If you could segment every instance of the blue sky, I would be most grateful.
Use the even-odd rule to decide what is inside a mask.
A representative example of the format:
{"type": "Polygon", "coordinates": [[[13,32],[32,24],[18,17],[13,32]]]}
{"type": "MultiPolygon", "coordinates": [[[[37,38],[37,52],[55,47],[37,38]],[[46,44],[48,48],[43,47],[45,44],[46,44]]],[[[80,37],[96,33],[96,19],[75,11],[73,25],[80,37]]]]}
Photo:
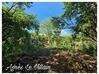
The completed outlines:
{"type": "Polygon", "coordinates": [[[63,14],[64,10],[63,9],[64,7],[63,3],[57,2],[35,2],[37,3],[33,3],[31,7],[26,9],[26,11],[25,9],[26,13],[31,14],[35,14],[36,15],[38,20],[41,22],[44,20],[45,20],[50,17],[53,16],[58,16],[62,14],[63,14]]]}
{"type": "MultiPolygon", "coordinates": [[[[63,14],[64,12],[64,8],[63,10],[64,6],[63,3],[59,2],[34,2],[30,8],[26,8],[25,12],[29,14],[33,14],[37,16],[38,21],[41,23],[45,21],[47,19],[54,16],[59,16],[63,14]]],[[[63,29],[65,30],[62,30],[61,34],[62,36],[65,35],[70,35],[71,33],[72,32],[68,29],[63,29]]]]}

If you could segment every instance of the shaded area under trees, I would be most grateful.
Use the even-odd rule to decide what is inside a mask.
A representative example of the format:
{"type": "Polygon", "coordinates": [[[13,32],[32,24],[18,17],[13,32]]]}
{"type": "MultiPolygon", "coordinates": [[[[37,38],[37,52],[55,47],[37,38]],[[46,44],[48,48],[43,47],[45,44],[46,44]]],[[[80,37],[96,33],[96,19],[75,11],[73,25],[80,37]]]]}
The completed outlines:
{"type": "Polygon", "coordinates": [[[97,54],[97,43],[96,45],[97,37],[97,33],[96,29],[97,25],[97,4],[94,2],[81,2],[83,3],[77,2],[69,2],[63,3],[64,5],[64,15],[52,17],[46,21],[43,22],[45,23],[40,24],[35,15],[30,15],[26,13],[24,11],[26,7],[29,7],[34,3],[30,2],[13,2],[11,3],[3,3],[2,10],[2,58],[3,68],[3,72],[11,72],[8,70],[6,71],[5,69],[10,63],[18,65],[16,64],[28,65],[26,64],[35,65],[36,63],[41,64],[43,64],[51,66],[51,69],[47,70],[34,70],[28,71],[24,70],[20,71],[15,70],[14,72],[60,72],[58,73],[65,72],[86,72],[93,73],[97,71],[97,58],[96,60],[97,54]],[[67,36],[61,36],[61,33],[63,29],[71,29],[69,30],[73,33],[71,35],[67,36]],[[75,20],[73,23],[72,19],[76,19],[75,20]]]}

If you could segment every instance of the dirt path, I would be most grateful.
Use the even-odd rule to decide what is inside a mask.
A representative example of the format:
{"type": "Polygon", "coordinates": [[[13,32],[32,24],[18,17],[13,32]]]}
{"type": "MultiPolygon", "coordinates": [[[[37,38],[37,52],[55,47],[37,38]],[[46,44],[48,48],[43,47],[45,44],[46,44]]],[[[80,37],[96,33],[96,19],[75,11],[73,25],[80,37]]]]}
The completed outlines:
{"type": "MultiPolygon", "coordinates": [[[[78,73],[87,73],[85,72],[90,73],[96,73],[97,69],[97,63],[96,59],[92,57],[89,55],[80,53],[76,53],[73,55],[64,51],[65,52],[57,53],[53,53],[52,55],[46,56],[45,55],[36,57],[28,55],[25,55],[25,54],[20,57],[16,62],[12,63],[14,65],[20,66],[19,65],[19,64],[24,66],[24,68],[25,69],[20,70],[16,70],[16,69],[13,71],[12,72],[21,72],[23,73],[27,72],[25,73],[29,72],[29,73],[31,72],[32,73],[36,72],[37,73],[41,72],[39,73],[75,73],[73,72],[78,73]],[[28,64],[28,69],[30,65],[31,66],[33,67],[29,70],[26,69],[25,66],[27,66],[28,64]],[[38,68],[39,67],[41,68],[38,68]]],[[[3,67],[3,72],[10,72],[12,71],[10,71],[10,67],[8,70],[5,70],[10,64],[8,65],[5,64],[5,67],[3,67]]]]}

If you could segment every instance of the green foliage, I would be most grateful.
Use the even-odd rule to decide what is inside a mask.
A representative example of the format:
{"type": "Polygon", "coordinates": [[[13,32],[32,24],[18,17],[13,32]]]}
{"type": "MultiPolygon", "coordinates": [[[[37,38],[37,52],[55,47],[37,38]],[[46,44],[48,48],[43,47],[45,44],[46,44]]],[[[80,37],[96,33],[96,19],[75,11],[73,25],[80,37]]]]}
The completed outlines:
{"type": "Polygon", "coordinates": [[[96,33],[97,22],[96,24],[97,20],[97,14],[96,16],[97,12],[97,4],[94,2],[89,3],[87,2],[79,3],[81,2],[73,2],[71,3],[64,3],[65,8],[63,9],[65,9],[65,13],[64,13],[63,17],[69,19],[74,17],[76,20],[76,24],[77,24],[74,29],[74,30],[76,34],[80,32],[82,32],[85,36],[90,38],[95,41],[96,41],[96,37],[97,31],[96,33]]]}
{"type": "Polygon", "coordinates": [[[72,50],[72,40],[73,40],[71,36],[66,36],[68,37],[63,37],[61,41],[60,46],[61,48],[65,48],[65,50],[72,50]]]}
{"type": "Polygon", "coordinates": [[[82,52],[83,52],[95,57],[97,56],[97,51],[96,53],[97,49],[96,51],[97,46],[96,48],[96,43],[95,43],[92,41],[84,41],[83,44],[82,52]]]}
{"type": "MultiPolygon", "coordinates": [[[[3,35],[2,37],[3,41],[3,58],[13,58],[11,57],[8,55],[14,55],[13,59],[16,55],[17,56],[19,54],[20,54],[24,51],[21,51],[25,48],[23,47],[30,43],[29,40],[30,42],[30,35],[28,31],[27,30],[35,29],[33,30],[37,31],[39,26],[38,25],[37,21],[33,15],[29,15],[24,12],[24,10],[18,9],[12,9],[9,11],[6,7],[4,8],[3,9],[3,13],[2,11],[3,19],[2,17],[3,23],[2,21],[3,26],[2,24],[3,28],[2,27],[3,33],[2,31],[3,35]],[[13,11],[15,10],[16,10],[14,14],[13,11]]],[[[29,47],[31,46],[27,46],[27,49],[31,48],[29,47]]]]}
{"type": "Polygon", "coordinates": [[[89,54],[96,54],[97,51],[96,48],[97,50],[96,45],[96,40],[97,34],[96,30],[97,24],[97,4],[94,2],[88,3],[90,2],[71,2],[73,3],[67,2],[69,3],[64,3],[64,9],[65,11],[63,16],[61,16],[65,19],[67,19],[71,20],[71,18],[75,18],[76,22],[75,24],[77,24],[72,28],[70,29],[74,30],[74,34],[73,36],[75,43],[74,42],[75,49],[84,51],[89,54]],[[91,43],[93,44],[90,44],[91,43]]]}
{"type": "Polygon", "coordinates": [[[10,3],[11,6],[9,6],[9,3],[3,3],[2,14],[2,33],[3,33],[2,37],[3,51],[2,49],[3,55],[3,60],[7,59],[6,60],[7,62],[11,62],[17,58],[19,54],[25,53],[31,55],[39,55],[44,54],[50,51],[50,48],[56,48],[57,51],[57,49],[73,52],[71,51],[75,51],[78,52],[79,50],[85,53],[89,54],[93,56],[96,56],[96,36],[97,38],[96,31],[96,16],[97,18],[96,12],[96,8],[97,4],[92,2],[93,3],[87,3],[85,2],[81,3],[77,2],[68,3],[64,3],[64,14],[59,17],[58,16],[54,17],[53,17],[43,22],[45,23],[40,24],[37,20],[35,15],[29,15],[24,11],[26,7],[30,7],[31,5],[31,3],[13,2],[15,3],[10,3]],[[67,36],[61,36],[61,33],[63,29],[70,29],[73,31],[73,35],[67,36]],[[73,26],[67,22],[72,20],[74,18],[76,23],[74,23],[75,25],[73,26]],[[48,51],[47,49],[48,47],[48,51]]]}

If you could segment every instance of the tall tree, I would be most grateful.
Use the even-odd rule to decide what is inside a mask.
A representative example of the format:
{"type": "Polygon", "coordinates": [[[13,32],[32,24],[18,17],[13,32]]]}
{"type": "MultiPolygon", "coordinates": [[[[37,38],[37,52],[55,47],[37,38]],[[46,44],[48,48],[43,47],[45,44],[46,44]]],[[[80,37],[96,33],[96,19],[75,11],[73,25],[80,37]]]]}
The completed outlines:
{"type": "MultiPolygon", "coordinates": [[[[6,6],[1,10],[3,10],[2,13],[3,17],[2,15],[2,30],[3,30],[2,32],[3,36],[2,34],[3,46],[3,57],[11,58],[10,55],[16,55],[21,53],[22,49],[23,46],[27,46],[25,45],[30,43],[30,39],[31,37],[28,31],[31,30],[37,31],[39,26],[38,25],[38,21],[37,21],[35,16],[33,15],[29,15],[25,13],[23,9],[16,8],[13,6],[9,7],[8,5],[6,8],[6,6]],[[14,11],[14,15],[13,13],[14,11]]],[[[17,4],[16,3],[13,3],[13,4],[17,4]]],[[[23,2],[22,6],[24,4],[23,2]]],[[[17,3],[18,4],[19,4],[21,3],[17,3]]]]}
{"type": "Polygon", "coordinates": [[[97,31],[96,33],[97,21],[97,4],[94,2],[82,2],[84,3],[80,2],[74,2],[70,3],[64,3],[65,9],[64,7],[65,12],[63,16],[65,19],[70,19],[75,18],[76,20],[76,24],[75,22],[76,25],[74,29],[75,33],[77,33],[81,32],[86,36],[95,41],[96,41],[97,31]]]}
{"type": "Polygon", "coordinates": [[[96,27],[97,29],[97,3],[93,2],[70,2],[72,3],[68,2],[70,3],[64,3],[64,9],[65,11],[63,16],[62,16],[65,20],[67,19],[72,20],[74,18],[76,22],[74,23],[75,25],[71,28],[74,32],[73,36],[74,40],[74,44],[76,47],[79,46],[77,49],[83,49],[83,51],[86,50],[87,52],[92,51],[91,54],[95,54],[96,57],[96,51],[97,47],[96,49],[97,34],[96,27]],[[89,44],[91,43],[94,45],[89,44]],[[78,44],[77,46],[75,45],[78,44]]]}

